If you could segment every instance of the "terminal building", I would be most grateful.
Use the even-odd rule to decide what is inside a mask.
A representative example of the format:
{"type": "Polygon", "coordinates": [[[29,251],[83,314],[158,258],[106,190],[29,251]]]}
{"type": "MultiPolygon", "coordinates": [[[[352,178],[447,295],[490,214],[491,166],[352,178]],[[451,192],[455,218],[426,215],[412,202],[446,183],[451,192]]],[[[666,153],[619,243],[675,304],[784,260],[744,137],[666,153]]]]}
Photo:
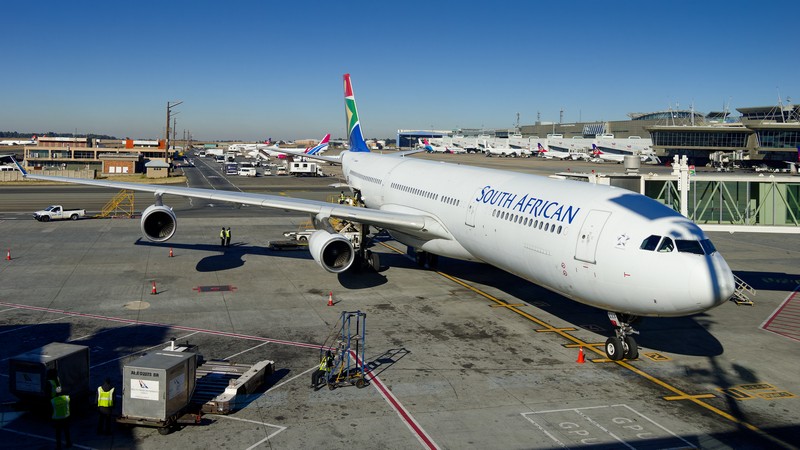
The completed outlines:
{"type": "Polygon", "coordinates": [[[143,172],[147,161],[153,160],[168,161],[169,157],[164,140],[140,140],[126,139],[122,140],[94,139],[79,137],[44,137],[37,138],[37,145],[25,145],[24,150],[23,163],[28,170],[91,170],[104,174],[116,174],[139,173],[143,172]]]}
{"type": "Polygon", "coordinates": [[[419,138],[440,138],[444,136],[471,136],[486,135],[498,138],[514,136],[546,138],[549,134],[561,136],[566,139],[575,138],[593,139],[602,135],[612,135],[618,139],[636,137],[652,140],[652,148],[659,157],[687,156],[692,164],[703,165],[716,158],[724,156],[733,160],[744,160],[780,163],[784,161],[797,162],[800,143],[800,105],[788,104],[774,106],[736,108],[742,117],[734,119],[726,112],[712,112],[704,115],[692,110],[673,110],[628,114],[630,120],[564,123],[538,122],[532,125],[521,125],[516,129],[484,130],[480,129],[436,130],[398,130],[398,143],[399,147],[413,147],[419,138]]]}

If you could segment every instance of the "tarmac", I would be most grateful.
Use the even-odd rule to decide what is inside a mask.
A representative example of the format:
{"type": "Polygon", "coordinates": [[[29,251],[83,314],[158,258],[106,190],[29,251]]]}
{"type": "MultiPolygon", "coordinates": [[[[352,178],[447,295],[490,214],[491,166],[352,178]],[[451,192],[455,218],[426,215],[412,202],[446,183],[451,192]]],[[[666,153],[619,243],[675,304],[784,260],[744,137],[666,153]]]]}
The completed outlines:
{"type": "MultiPolygon", "coordinates": [[[[166,244],[143,240],[137,219],[99,219],[38,223],[28,213],[56,201],[93,210],[114,192],[62,186],[0,186],[1,250],[11,252],[0,267],[0,448],[52,448],[54,434],[47,419],[17,408],[8,384],[8,358],[54,341],[90,346],[92,386],[109,376],[119,391],[123,365],[176,339],[198,345],[205,359],[228,359],[241,363],[274,360],[276,372],[261,391],[247,398],[244,406],[227,416],[205,415],[203,421],[162,436],[153,428],[116,426],[112,436],[96,435],[96,414],[90,407],[77,410],[71,428],[75,448],[449,448],[547,449],[552,448],[800,448],[799,315],[800,241],[782,235],[709,233],[735,273],[755,288],[754,306],[738,306],[731,302],[694,317],[644,320],[637,325],[641,356],[635,361],[605,361],[601,346],[612,329],[605,312],[575,303],[492,267],[442,258],[438,270],[419,269],[396,241],[382,240],[372,250],[381,253],[381,272],[334,275],[321,270],[306,251],[272,251],[267,243],[284,239],[283,232],[304,227],[307,217],[266,209],[192,203],[182,199],[167,199],[178,214],[178,234],[166,244]],[[311,374],[320,362],[320,346],[335,329],[342,310],[366,312],[367,388],[310,389],[311,374]],[[233,238],[229,248],[220,247],[218,233],[221,226],[231,227],[233,238]],[[582,346],[586,363],[576,362],[582,346]],[[336,304],[327,307],[329,292],[336,304]]],[[[322,199],[338,195],[335,179],[264,177],[245,180],[216,174],[214,164],[195,158],[195,166],[186,168],[189,184],[322,199]]],[[[421,156],[547,174],[584,163],[485,158],[474,155],[425,155],[421,156]]],[[[135,197],[138,212],[150,203],[147,195],[135,197]]]]}

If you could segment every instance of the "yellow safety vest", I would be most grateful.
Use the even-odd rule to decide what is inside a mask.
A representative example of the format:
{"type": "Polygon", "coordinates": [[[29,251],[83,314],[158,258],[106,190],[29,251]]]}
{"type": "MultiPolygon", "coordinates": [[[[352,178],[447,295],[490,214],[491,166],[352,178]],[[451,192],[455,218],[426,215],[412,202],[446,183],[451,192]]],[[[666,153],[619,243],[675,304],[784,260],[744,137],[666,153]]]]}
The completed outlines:
{"type": "Polygon", "coordinates": [[[97,388],[98,398],[98,407],[113,407],[113,398],[114,390],[113,386],[109,391],[103,391],[102,386],[97,388]]]}
{"type": "Polygon", "coordinates": [[[224,238],[225,236],[225,231],[224,229],[220,231],[220,238],[224,238]]]}
{"type": "Polygon", "coordinates": [[[326,357],[324,358],[323,358],[320,364],[319,369],[324,371],[329,372],[331,369],[328,364],[328,358],[326,357]]]}
{"type": "Polygon", "coordinates": [[[67,395],[59,395],[50,400],[53,408],[53,412],[52,419],[56,419],[56,420],[69,418],[70,414],[70,407],[69,409],[70,397],[67,395]]]}
{"type": "Polygon", "coordinates": [[[225,236],[226,238],[230,238],[231,237],[231,233],[230,230],[226,230],[225,232],[225,236]]]}

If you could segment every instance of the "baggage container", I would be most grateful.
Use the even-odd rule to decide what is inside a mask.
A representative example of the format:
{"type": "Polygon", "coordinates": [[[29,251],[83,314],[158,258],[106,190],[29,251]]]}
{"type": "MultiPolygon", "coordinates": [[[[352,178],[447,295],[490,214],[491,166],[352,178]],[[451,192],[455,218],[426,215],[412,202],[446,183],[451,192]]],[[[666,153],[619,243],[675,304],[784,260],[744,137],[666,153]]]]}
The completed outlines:
{"type": "Polygon", "coordinates": [[[123,392],[122,415],[118,421],[158,427],[169,427],[175,424],[188,405],[195,387],[197,354],[190,352],[168,351],[160,351],[143,356],[123,367],[123,392]]]}
{"type": "Polygon", "coordinates": [[[91,393],[89,382],[89,348],[85,346],[54,342],[44,346],[13,357],[9,359],[9,370],[10,392],[22,401],[46,402],[49,406],[50,396],[50,386],[47,376],[50,369],[56,370],[63,392],[73,397],[80,397],[91,393]]]}

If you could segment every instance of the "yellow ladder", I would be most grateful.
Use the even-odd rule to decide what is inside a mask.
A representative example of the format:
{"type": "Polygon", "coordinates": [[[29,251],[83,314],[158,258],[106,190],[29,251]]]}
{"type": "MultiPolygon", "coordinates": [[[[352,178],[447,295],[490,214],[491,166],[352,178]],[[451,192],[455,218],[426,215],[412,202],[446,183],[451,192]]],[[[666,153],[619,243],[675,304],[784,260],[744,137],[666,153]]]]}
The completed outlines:
{"type": "Polygon", "coordinates": [[[100,214],[94,217],[102,218],[107,217],[119,217],[132,218],[134,214],[134,191],[128,190],[122,190],[112,198],[103,208],[100,214]]]}

